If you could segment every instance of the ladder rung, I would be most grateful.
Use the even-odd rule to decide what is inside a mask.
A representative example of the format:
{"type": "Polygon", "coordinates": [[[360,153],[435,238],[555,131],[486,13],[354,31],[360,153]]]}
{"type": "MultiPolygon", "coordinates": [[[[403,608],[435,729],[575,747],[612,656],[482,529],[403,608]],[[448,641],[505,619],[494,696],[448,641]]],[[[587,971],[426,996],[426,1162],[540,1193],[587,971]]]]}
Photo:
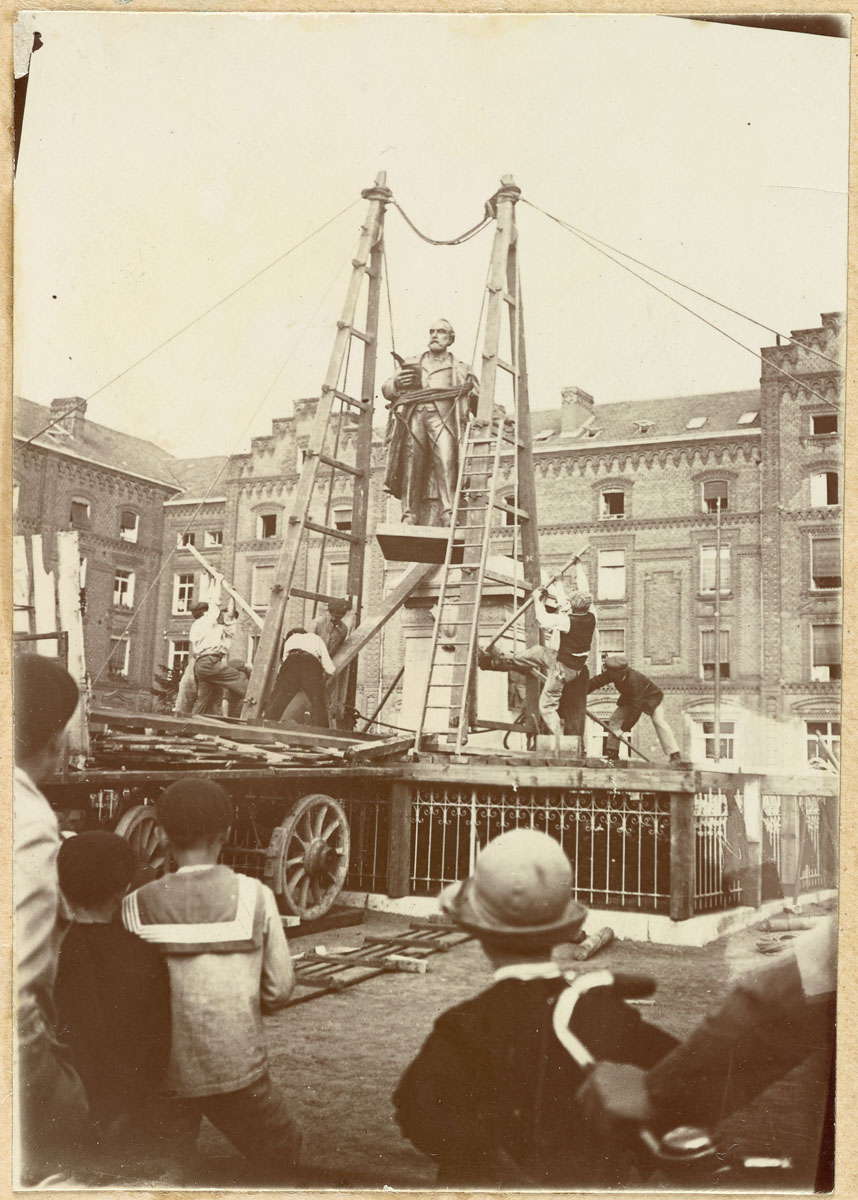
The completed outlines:
{"type": "Polygon", "coordinates": [[[343,471],[357,477],[365,477],[365,472],[351,464],[324,454],[318,455],[320,461],[329,467],[343,471]]]}
{"type": "Polygon", "coordinates": [[[324,603],[328,603],[335,599],[342,599],[343,597],[335,597],[330,595],[296,587],[290,588],[290,596],[295,596],[299,598],[312,600],[324,603]]]}
{"type": "Polygon", "coordinates": [[[502,300],[503,300],[511,306],[514,307],[517,305],[517,301],[508,291],[504,291],[501,295],[502,300]]]}
{"type": "Polygon", "coordinates": [[[308,519],[304,521],[304,527],[309,530],[343,541],[352,543],[356,543],[360,540],[355,534],[319,524],[308,519]]]}
{"type": "Polygon", "coordinates": [[[346,329],[354,336],[358,338],[367,344],[374,344],[375,338],[371,335],[341,321],[337,321],[337,325],[339,329],[346,329]]]}
{"type": "Polygon", "coordinates": [[[330,389],[335,397],[346,403],[360,410],[365,411],[368,407],[368,401],[360,400],[335,388],[330,389]]]}
{"type": "Polygon", "coordinates": [[[515,376],[518,376],[518,369],[512,364],[498,358],[497,361],[497,366],[502,369],[515,376]]]}
{"type": "Polygon", "coordinates": [[[495,501],[493,508],[512,514],[521,519],[529,520],[529,514],[524,510],[501,501],[495,501]]]}

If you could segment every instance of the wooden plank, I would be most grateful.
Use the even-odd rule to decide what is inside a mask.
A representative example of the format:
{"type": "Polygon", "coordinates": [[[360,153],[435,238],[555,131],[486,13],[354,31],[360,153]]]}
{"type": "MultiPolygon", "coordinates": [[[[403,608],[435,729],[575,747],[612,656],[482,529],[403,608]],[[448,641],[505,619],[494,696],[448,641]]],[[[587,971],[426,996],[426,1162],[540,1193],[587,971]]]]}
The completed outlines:
{"type": "Polygon", "coordinates": [[[385,757],[406,752],[413,746],[414,742],[413,734],[402,737],[393,737],[380,739],[375,745],[362,745],[351,748],[346,751],[346,757],[350,762],[365,761],[370,761],[375,758],[385,757]]]}
{"type": "Polygon", "coordinates": [[[693,797],[674,792],[671,796],[670,818],[670,918],[675,921],[688,919],[694,915],[694,895],[696,838],[693,797]]]}
{"type": "Polygon", "coordinates": [[[27,559],[27,542],[24,536],[14,536],[13,541],[13,632],[24,633],[35,632],[32,628],[32,600],[30,580],[30,571],[27,559]]]}
{"type": "Polygon", "coordinates": [[[87,702],[87,686],[83,623],[80,599],[80,561],[79,536],[77,531],[65,531],[56,533],[57,555],[57,597],[59,617],[59,627],[67,633],[67,668],[78,686],[80,693],[80,699],[68,727],[69,752],[72,756],[85,755],[89,752],[89,739],[86,714],[87,702]]]}
{"type": "Polygon", "coordinates": [[[378,613],[368,616],[348,637],[342,646],[333,657],[334,677],[347,667],[357,656],[364,647],[380,630],[428,575],[436,569],[436,564],[417,563],[412,567],[384,601],[378,613]]]}
{"type": "Polygon", "coordinates": [[[410,880],[412,837],[411,809],[412,805],[412,790],[406,783],[398,782],[392,784],[388,840],[388,862],[387,893],[390,898],[401,898],[410,894],[410,880]]]}
{"type": "MultiPolygon", "coordinates": [[[[37,534],[32,536],[32,573],[35,614],[35,633],[49,633],[57,631],[56,591],[53,572],[44,571],[42,536],[37,534]]],[[[50,657],[57,658],[59,653],[59,643],[51,638],[34,642],[35,652],[50,657]]]]}

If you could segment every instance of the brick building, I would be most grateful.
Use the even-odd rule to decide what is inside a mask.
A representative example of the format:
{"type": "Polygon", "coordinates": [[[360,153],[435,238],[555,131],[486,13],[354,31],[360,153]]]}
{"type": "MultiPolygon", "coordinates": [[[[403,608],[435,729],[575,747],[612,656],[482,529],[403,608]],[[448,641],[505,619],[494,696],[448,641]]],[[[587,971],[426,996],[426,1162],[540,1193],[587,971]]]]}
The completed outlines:
{"type": "Polygon", "coordinates": [[[95,702],[147,709],[151,701],[152,666],[155,655],[156,615],[153,590],[161,563],[165,502],[182,488],[172,469],[173,457],[150,442],[112,430],[86,418],[86,403],[78,397],[54,400],[50,408],[22,399],[15,399],[13,489],[15,533],[42,535],[46,570],[54,566],[53,533],[77,528],[79,535],[86,660],[95,702]],[[62,418],[45,432],[41,432],[58,417],[62,418]]]}

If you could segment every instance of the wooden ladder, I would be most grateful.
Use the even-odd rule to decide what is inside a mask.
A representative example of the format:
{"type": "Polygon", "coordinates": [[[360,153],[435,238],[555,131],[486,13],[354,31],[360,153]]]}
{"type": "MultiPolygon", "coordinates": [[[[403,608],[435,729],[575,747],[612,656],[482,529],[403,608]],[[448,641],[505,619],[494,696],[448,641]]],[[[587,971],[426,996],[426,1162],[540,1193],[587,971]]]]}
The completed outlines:
{"type": "MultiPolygon", "coordinates": [[[[540,573],[535,486],[527,381],[523,313],[517,255],[518,243],[514,209],[520,193],[511,176],[504,176],[494,198],[496,225],[487,286],[485,330],[477,411],[468,426],[462,451],[451,525],[440,580],[439,595],[414,749],[419,752],[426,730],[427,713],[448,710],[446,737],[460,754],[472,728],[495,728],[495,723],[479,720],[476,711],[476,670],[483,590],[489,576],[487,566],[492,537],[501,531],[494,523],[498,513],[514,516],[514,526],[504,526],[504,532],[515,532],[520,548],[523,580],[529,591],[539,585],[540,573]],[[513,455],[516,492],[514,505],[498,497],[502,451],[506,447],[513,455]],[[511,376],[514,412],[510,415],[496,407],[498,370],[511,376]],[[500,345],[504,308],[509,320],[510,359],[501,358],[500,345]]],[[[526,615],[526,638],[534,643],[539,633],[531,606],[526,615]]],[[[528,679],[534,703],[537,683],[528,679]]]]}
{"type": "MultiPolygon", "coordinates": [[[[319,564],[323,562],[327,539],[334,539],[348,546],[347,591],[351,599],[355,625],[360,624],[365,552],[383,250],[382,240],[385,209],[393,194],[386,186],[386,172],[379,172],[374,185],[361,193],[370,202],[352,265],[352,272],[312,429],[274,575],[270,599],[242,710],[243,720],[259,720],[271,679],[279,666],[279,651],[288,602],[292,596],[325,604],[333,597],[320,589],[318,579],[315,588],[296,586],[295,575],[302,558],[306,561],[308,534],[320,534],[319,564]],[[338,529],[332,520],[331,509],[335,481],[346,475],[352,490],[350,529],[338,529]],[[355,342],[362,355],[361,396],[349,394],[341,380],[355,342]],[[349,436],[354,438],[354,461],[346,460],[339,447],[347,420],[349,436]],[[354,324],[366,276],[368,280],[364,329],[354,324]],[[312,506],[324,507],[321,521],[310,518],[312,506]]],[[[356,664],[350,666],[345,701],[348,707],[355,703],[356,664]]]]}

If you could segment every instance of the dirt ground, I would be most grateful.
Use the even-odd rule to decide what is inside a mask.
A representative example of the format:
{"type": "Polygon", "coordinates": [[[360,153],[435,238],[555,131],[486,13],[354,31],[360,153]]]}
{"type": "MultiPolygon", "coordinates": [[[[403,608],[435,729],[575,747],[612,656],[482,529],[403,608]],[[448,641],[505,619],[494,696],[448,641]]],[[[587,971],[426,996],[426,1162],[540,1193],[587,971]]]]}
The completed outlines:
{"type": "MultiPolygon", "coordinates": [[[[286,1010],[266,1020],[272,1072],[286,1092],[305,1133],[303,1160],[324,1173],[334,1187],[425,1188],[434,1185],[434,1169],[427,1159],[399,1136],[390,1098],[400,1076],[442,1011],[492,984],[490,966],[474,941],[432,957],[428,973],[387,975],[286,1010]]],[[[748,929],[704,948],[671,948],[616,941],[583,967],[649,973],[659,981],[654,1002],[641,1009],[643,1016],[680,1037],[689,1033],[709,1008],[720,1001],[736,976],[774,961],[756,950],[759,933],[748,929]]],[[[824,1064],[811,1058],[744,1111],[733,1115],[719,1132],[740,1149],[759,1154],[791,1155],[797,1169],[785,1187],[811,1191],[825,1094],[824,1064]]],[[[208,1125],[198,1143],[202,1158],[197,1182],[202,1186],[241,1186],[243,1168],[228,1144],[208,1125]]],[[[292,941],[293,954],[322,941],[328,948],[360,945],[365,934],[401,931],[406,919],[368,912],[364,925],[292,941]]],[[[572,966],[559,949],[559,964],[572,966]]]]}

